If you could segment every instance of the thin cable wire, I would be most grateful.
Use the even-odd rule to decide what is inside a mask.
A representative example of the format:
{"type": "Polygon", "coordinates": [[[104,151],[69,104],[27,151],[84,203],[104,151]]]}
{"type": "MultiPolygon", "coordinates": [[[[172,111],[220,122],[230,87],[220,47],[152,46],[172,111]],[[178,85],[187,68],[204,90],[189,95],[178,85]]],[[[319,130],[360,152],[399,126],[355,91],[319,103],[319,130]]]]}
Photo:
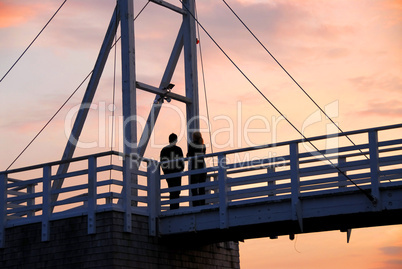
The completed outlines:
{"type": "MultiPolygon", "coordinates": [[[[210,142],[211,153],[213,153],[212,139],[211,130],[208,101],[206,85],[205,74],[203,61],[202,48],[200,34],[200,32],[198,24],[197,25],[197,30],[199,50],[200,56],[200,61],[202,73],[202,77],[203,83],[204,94],[206,106],[206,110],[208,122],[208,126],[210,142]]],[[[195,5],[195,11],[197,19],[198,21],[198,18],[197,9],[195,5]]],[[[213,160],[213,164],[215,167],[214,158],[213,160]]]]}
{"type": "MultiPolygon", "coordinates": [[[[148,5],[150,2],[150,0],[148,0],[148,1],[144,6],[135,17],[134,20],[135,21],[144,10],[148,5]]],[[[119,38],[120,40],[120,37],[119,38]]]]}
{"type": "MultiPolygon", "coordinates": [[[[6,171],[10,169],[10,168],[20,157],[27,149],[49,124],[60,111],[79,89],[82,85],[88,78],[93,72],[93,69],[79,85],[74,91],[54,114],[49,120],[27,145],[18,155],[7,168],[6,171]]],[[[135,21],[138,17],[149,3],[149,0],[145,5],[140,11],[134,19],[135,21]]],[[[119,37],[112,46],[111,48],[113,48],[120,39],[122,37],[119,37]]],[[[58,10],[62,7],[67,0],[65,0],[58,10]]],[[[53,15],[52,19],[54,17],[57,12],[53,15]]],[[[27,49],[23,52],[25,53],[27,49]]],[[[44,30],[42,29],[41,33],[44,30]]]]}
{"type": "MultiPolygon", "coordinates": [[[[359,189],[371,202],[376,203],[376,199],[369,193],[368,193],[359,186],[348,176],[327,157],[322,153],[318,149],[292,122],[264,95],[261,91],[240,68],[230,57],[202,25],[195,17],[187,7],[186,5],[183,5],[187,11],[211,40],[225,56],[235,67],[243,76],[268,103],[290,124],[303,138],[307,142],[319,153],[328,161],[333,168],[334,168],[359,189]]],[[[182,3],[183,4],[182,0],[178,0],[182,3]]]]}
{"type": "Polygon", "coordinates": [[[14,67],[19,61],[27,51],[41,34],[47,26],[52,20],[59,11],[63,6],[66,2],[68,0],[64,0],[64,1],[56,11],[53,15],[48,21],[38,34],[36,36],[33,40],[23,52],[9,69],[1,79],[0,82],[1,83],[4,79],[14,67]]]}
{"type": "Polygon", "coordinates": [[[48,121],[42,128],[28,144],[21,152],[13,161],[8,167],[6,170],[7,171],[18,159],[27,149],[42,132],[49,124],[55,117],[66,104],[73,96],[79,89],[83,84],[90,76],[93,72],[92,70],[86,77],[79,85],[74,91],[61,106],[48,121]]]}
{"type": "MultiPolygon", "coordinates": [[[[273,55],[266,47],[251,30],[237,14],[225,0],[222,0],[224,3],[234,15],[248,31],[264,49],[280,67],[289,77],[303,92],[314,104],[331,122],[341,133],[345,133],[344,132],[329,116],[318,104],[304,89],[293,77],[284,67],[273,55]]],[[[351,140],[349,136],[345,135],[346,138],[355,146],[357,145],[351,140]]],[[[363,153],[361,149],[357,149],[367,158],[365,159],[369,159],[366,154],[363,153]]]]}

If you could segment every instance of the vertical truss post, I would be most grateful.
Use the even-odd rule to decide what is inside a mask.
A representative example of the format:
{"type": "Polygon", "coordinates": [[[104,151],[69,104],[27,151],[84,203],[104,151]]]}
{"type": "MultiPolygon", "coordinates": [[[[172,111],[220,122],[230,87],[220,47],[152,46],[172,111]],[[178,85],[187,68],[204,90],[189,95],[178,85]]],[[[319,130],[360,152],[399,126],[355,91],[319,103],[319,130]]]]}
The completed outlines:
{"type": "Polygon", "coordinates": [[[118,2],[121,16],[121,46],[122,68],[122,88],[123,118],[124,121],[123,126],[124,153],[123,168],[123,198],[123,205],[125,213],[125,221],[124,230],[127,232],[131,232],[131,187],[133,183],[135,184],[137,180],[137,176],[135,172],[138,168],[137,163],[138,160],[133,161],[133,158],[137,158],[137,126],[136,103],[136,84],[135,61],[134,28],[134,19],[133,0],[121,0],[118,2]]]}
{"type": "Polygon", "coordinates": [[[196,37],[196,28],[194,16],[195,16],[195,0],[183,0],[183,10],[187,10],[187,14],[183,15],[183,34],[184,54],[185,74],[186,96],[192,100],[192,104],[186,104],[187,128],[187,135],[190,139],[192,133],[199,130],[199,108],[198,85],[197,62],[196,37]]]}

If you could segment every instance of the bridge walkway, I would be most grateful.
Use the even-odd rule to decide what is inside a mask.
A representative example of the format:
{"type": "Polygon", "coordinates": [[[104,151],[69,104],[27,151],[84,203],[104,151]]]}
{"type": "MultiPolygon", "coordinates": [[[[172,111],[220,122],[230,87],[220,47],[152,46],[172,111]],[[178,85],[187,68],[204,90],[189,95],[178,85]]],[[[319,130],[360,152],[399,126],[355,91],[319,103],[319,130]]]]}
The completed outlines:
{"type": "Polygon", "coordinates": [[[121,211],[129,220],[132,213],[149,216],[149,234],[168,239],[173,238],[186,240],[225,241],[261,237],[272,237],[333,230],[347,231],[354,228],[402,224],[402,124],[337,134],[308,138],[313,143],[320,146],[319,151],[312,150],[310,144],[302,140],[297,140],[208,154],[204,156],[208,168],[196,170],[186,170],[178,174],[161,175],[158,161],[145,158],[139,159],[132,156],[132,162],[138,164],[137,181],[127,183],[123,177],[123,154],[113,151],[0,172],[0,199],[3,205],[0,209],[0,246],[4,247],[5,228],[37,222],[42,222],[42,241],[49,240],[49,221],[83,215],[88,216],[88,233],[96,233],[96,212],[121,211]],[[189,185],[189,176],[199,173],[207,173],[207,182],[189,185]],[[167,188],[166,179],[178,175],[182,176],[182,186],[173,188],[167,188]],[[70,165],[69,172],[57,176],[57,168],[67,161],[70,165]],[[353,136],[358,143],[352,146],[343,145],[344,135],[353,136]],[[191,196],[191,188],[205,188],[206,194],[202,196],[191,196]],[[51,190],[53,182],[62,179],[66,182],[61,189],[51,190]],[[169,192],[178,190],[182,193],[179,199],[169,200],[169,192]],[[193,207],[191,203],[196,200],[205,200],[205,205],[193,207]],[[180,209],[170,210],[170,203],[180,203],[180,209]],[[58,194],[58,201],[52,202],[51,195],[58,194]],[[131,192],[122,191],[125,186],[130,186],[131,192]]]}

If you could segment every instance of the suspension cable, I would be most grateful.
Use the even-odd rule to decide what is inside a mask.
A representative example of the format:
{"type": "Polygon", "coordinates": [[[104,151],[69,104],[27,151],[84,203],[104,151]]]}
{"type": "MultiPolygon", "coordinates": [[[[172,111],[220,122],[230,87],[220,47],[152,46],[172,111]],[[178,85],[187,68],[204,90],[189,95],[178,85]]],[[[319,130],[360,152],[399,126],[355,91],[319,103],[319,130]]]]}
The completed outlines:
{"type": "Polygon", "coordinates": [[[49,124],[61,110],[74,95],[80,88],[84,83],[90,76],[93,72],[92,70],[79,85],[67,99],[54,114],[48,121],[34,137],[28,144],[20,153],[12,162],[8,167],[6,170],[7,171],[19,158],[27,149],[42,132],[49,124]]]}
{"type": "MultiPolygon", "coordinates": [[[[11,163],[7,168],[5,171],[9,170],[10,168],[20,157],[36,139],[43,131],[55,117],[67,103],[74,95],[84,83],[91,75],[92,75],[93,71],[93,69],[84,79],[68,98],[41,129],[27,145],[17,156],[11,163]]],[[[148,1],[145,5],[140,11],[134,19],[135,21],[138,17],[149,3],[150,1],[148,0],[148,1]]],[[[111,48],[113,48],[120,39],[122,37],[119,37],[112,46],[111,48]]],[[[62,7],[67,0],[65,0],[58,10],[62,7]]],[[[57,12],[53,15],[52,19],[54,17],[57,12]]],[[[23,52],[25,53],[27,49],[23,52]]],[[[41,33],[44,30],[42,29],[41,33]]],[[[22,57],[21,55],[20,58],[22,57]]]]}
{"type": "MultiPolygon", "coordinates": [[[[212,139],[211,130],[208,101],[206,85],[205,74],[203,60],[202,49],[199,26],[197,23],[197,30],[199,50],[200,56],[200,61],[202,73],[202,77],[203,83],[204,94],[206,106],[206,111],[208,122],[208,126],[210,142],[211,153],[213,153],[212,139]]],[[[198,15],[196,5],[195,6],[195,14],[198,20],[198,15]]]]}
{"type": "Polygon", "coordinates": [[[378,201],[374,198],[371,194],[367,192],[359,186],[343,171],[332,162],[324,153],[320,152],[318,148],[286,117],[264,94],[251,80],[243,71],[230,57],[217,42],[209,33],[203,26],[195,17],[192,13],[187,7],[187,6],[183,4],[182,0],[179,0],[188,12],[201,28],[211,40],[217,47],[234,66],[243,76],[254,88],[281,116],[288,122],[291,127],[297,131],[303,138],[303,140],[307,142],[330,163],[330,165],[334,168],[348,180],[353,184],[374,204],[378,201]]]}
{"type": "MultiPolygon", "coordinates": [[[[298,87],[313,103],[331,122],[343,135],[345,133],[344,132],[333,120],[318,104],[304,89],[294,78],[274,56],[258,38],[245,23],[229,5],[225,0],[222,0],[224,3],[234,15],[248,31],[264,49],[280,67],[289,77],[298,87]]],[[[347,134],[345,136],[355,147],[356,145],[347,134]]],[[[364,155],[366,159],[369,159],[365,153],[364,154],[360,148],[358,150],[364,155]]]]}
{"type": "Polygon", "coordinates": [[[33,40],[23,52],[9,69],[1,79],[0,82],[1,83],[4,79],[14,67],[19,61],[27,51],[41,34],[48,25],[56,15],[66,2],[68,0],[64,0],[63,2],[53,15],[48,21],[45,25],[36,36],[33,40]]]}

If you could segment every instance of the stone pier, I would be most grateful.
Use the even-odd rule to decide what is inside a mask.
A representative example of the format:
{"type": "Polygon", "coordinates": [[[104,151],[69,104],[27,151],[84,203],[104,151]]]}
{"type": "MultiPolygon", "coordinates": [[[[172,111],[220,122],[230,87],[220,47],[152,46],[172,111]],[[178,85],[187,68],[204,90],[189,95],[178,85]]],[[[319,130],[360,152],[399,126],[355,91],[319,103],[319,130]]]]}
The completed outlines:
{"type": "Polygon", "coordinates": [[[157,237],[149,236],[148,229],[148,217],[140,215],[133,215],[132,224],[133,229],[131,234],[124,232],[123,212],[109,211],[96,214],[96,234],[87,234],[87,216],[75,217],[50,221],[50,240],[46,242],[41,242],[41,223],[36,223],[8,228],[5,232],[5,248],[0,249],[0,268],[6,269],[17,268],[72,268],[76,269],[83,268],[117,268],[121,269],[144,268],[239,268],[239,247],[237,242],[230,242],[207,244],[202,244],[195,242],[177,242],[171,238],[167,241],[157,237]]]}

